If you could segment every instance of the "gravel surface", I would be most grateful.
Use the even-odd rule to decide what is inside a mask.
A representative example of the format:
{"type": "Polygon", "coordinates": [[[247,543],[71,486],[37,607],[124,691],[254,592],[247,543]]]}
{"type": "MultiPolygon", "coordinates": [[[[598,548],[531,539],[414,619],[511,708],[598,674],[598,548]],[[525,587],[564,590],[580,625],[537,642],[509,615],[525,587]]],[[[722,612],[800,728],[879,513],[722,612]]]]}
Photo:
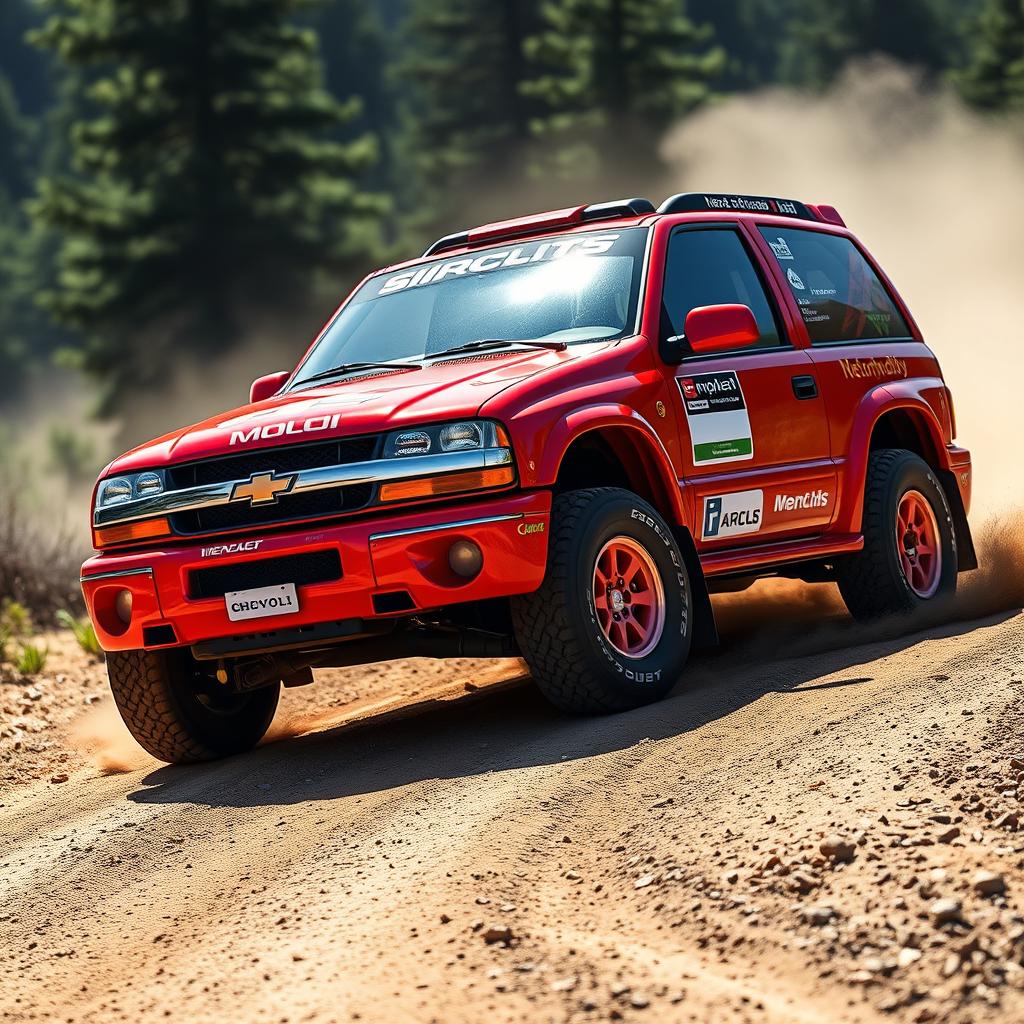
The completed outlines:
{"type": "Polygon", "coordinates": [[[697,659],[669,701],[631,713],[586,721],[559,717],[521,680],[519,664],[402,662],[369,670],[323,673],[316,686],[287,692],[272,741],[248,755],[198,768],[162,767],[129,745],[103,691],[102,670],[55,634],[45,675],[2,683],[3,790],[0,794],[0,1019],[7,1021],[439,1021],[825,1021],[1002,1022],[1024,1018],[1024,699],[1024,616],[1015,611],[903,635],[891,624],[871,632],[850,625],[825,598],[791,600],[794,592],[764,587],[723,611],[729,634],[721,653],[697,659]]]}

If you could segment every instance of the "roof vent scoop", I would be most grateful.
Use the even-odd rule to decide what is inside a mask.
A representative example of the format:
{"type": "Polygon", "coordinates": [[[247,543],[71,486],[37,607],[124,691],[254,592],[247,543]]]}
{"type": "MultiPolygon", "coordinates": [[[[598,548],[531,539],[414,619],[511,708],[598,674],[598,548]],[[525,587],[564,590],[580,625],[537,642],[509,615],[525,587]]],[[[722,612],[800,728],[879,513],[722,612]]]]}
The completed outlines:
{"type": "Polygon", "coordinates": [[[628,217],[656,213],[654,204],[646,198],[634,197],[636,198],[616,200],[587,206],[583,211],[582,216],[584,221],[621,217],[628,217]]]}

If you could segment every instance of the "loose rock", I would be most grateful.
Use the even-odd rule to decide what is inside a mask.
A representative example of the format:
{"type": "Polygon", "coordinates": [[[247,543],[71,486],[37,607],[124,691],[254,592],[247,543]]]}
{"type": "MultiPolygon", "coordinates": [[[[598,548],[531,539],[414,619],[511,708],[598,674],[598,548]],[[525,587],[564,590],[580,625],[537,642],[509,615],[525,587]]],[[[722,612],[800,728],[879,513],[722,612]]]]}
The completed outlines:
{"type": "Polygon", "coordinates": [[[1005,880],[1002,875],[996,872],[984,870],[980,870],[973,876],[971,884],[973,889],[982,896],[992,896],[1002,894],[1006,888],[1005,880]]]}

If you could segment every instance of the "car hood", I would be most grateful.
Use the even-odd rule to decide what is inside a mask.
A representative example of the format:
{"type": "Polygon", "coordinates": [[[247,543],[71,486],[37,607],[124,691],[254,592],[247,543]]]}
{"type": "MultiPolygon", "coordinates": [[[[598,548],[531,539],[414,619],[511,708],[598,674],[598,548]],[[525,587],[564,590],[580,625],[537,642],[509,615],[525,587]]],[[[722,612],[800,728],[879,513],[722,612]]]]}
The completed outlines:
{"type": "Polygon", "coordinates": [[[358,435],[476,415],[483,404],[514,383],[577,357],[572,348],[562,351],[530,349],[455,357],[419,370],[392,371],[329,382],[231,410],[138,446],[114,461],[105,472],[127,472],[283,445],[358,435]]]}

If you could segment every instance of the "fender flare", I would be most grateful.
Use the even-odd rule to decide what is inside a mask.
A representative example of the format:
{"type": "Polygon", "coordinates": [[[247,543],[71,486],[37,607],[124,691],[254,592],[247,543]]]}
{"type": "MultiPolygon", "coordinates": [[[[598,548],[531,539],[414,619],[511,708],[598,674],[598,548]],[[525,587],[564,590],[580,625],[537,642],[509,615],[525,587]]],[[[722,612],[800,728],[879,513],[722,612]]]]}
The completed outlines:
{"type": "Polygon", "coordinates": [[[628,431],[636,453],[643,461],[666,506],[671,512],[672,526],[689,526],[692,517],[687,514],[678,479],[668,454],[659,436],[647,419],[630,406],[618,403],[601,403],[572,410],[561,417],[547,436],[536,476],[539,486],[552,486],[556,480],[566,453],[571,445],[587,434],[603,430],[628,431]]]}
{"type": "Polygon", "coordinates": [[[944,394],[944,384],[939,378],[916,378],[908,380],[880,384],[865,394],[855,411],[848,449],[849,453],[845,472],[846,484],[838,521],[848,523],[851,532],[860,532],[871,436],[878,423],[886,414],[896,411],[905,411],[912,414],[918,426],[925,430],[924,443],[930,447],[934,468],[940,472],[949,470],[949,457],[942,429],[937,419],[933,408],[923,396],[922,392],[940,389],[944,394]]]}

